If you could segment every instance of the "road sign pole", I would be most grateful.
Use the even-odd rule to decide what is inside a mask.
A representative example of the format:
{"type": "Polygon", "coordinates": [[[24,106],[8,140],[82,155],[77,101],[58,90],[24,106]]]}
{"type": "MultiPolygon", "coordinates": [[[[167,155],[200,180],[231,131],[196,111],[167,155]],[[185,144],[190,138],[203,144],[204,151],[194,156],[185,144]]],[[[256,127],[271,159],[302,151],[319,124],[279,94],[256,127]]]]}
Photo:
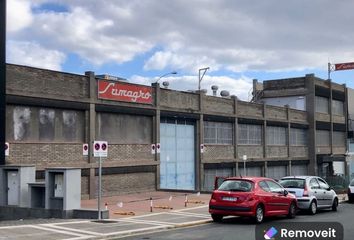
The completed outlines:
{"type": "Polygon", "coordinates": [[[101,182],[102,178],[102,160],[100,155],[99,160],[99,171],[98,192],[98,220],[101,220],[101,186],[102,180],[101,182]]]}

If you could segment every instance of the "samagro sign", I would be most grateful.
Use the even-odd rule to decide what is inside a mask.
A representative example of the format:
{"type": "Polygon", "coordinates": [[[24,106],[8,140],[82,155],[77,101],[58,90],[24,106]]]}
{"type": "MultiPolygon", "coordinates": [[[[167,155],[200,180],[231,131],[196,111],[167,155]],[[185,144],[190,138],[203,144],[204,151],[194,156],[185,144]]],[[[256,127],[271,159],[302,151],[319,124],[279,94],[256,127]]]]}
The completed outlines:
{"type": "Polygon", "coordinates": [[[354,69],[354,62],[350,62],[348,63],[342,63],[334,64],[335,66],[335,71],[344,70],[349,70],[354,69]]]}
{"type": "Polygon", "coordinates": [[[98,80],[98,98],[103,99],[119,101],[130,102],[137,103],[152,104],[152,88],[147,86],[138,85],[125,83],[105,81],[103,80],[98,80]]]}

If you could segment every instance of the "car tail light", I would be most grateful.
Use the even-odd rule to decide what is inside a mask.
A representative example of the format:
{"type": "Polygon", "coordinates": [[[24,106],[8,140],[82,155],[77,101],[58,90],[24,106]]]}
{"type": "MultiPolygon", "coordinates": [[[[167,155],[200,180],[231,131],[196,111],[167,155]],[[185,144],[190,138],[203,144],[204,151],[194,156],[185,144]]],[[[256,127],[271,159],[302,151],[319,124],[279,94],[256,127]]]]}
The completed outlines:
{"type": "Polygon", "coordinates": [[[308,197],[309,196],[308,191],[306,185],[304,188],[303,197],[308,197]]]}
{"type": "Polygon", "coordinates": [[[216,200],[214,192],[213,194],[212,192],[211,199],[216,200]]]}

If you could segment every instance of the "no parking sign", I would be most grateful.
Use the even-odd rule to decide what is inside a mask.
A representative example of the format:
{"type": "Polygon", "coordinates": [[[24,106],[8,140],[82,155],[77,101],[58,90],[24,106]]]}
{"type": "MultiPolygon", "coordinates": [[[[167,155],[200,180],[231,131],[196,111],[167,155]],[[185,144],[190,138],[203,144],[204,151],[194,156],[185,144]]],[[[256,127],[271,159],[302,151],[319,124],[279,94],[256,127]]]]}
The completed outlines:
{"type": "Polygon", "coordinates": [[[93,146],[93,151],[94,157],[107,157],[108,153],[108,145],[107,141],[94,141],[93,146]]]}
{"type": "Polygon", "coordinates": [[[5,142],[5,156],[9,156],[9,143],[7,142],[5,142]]]}

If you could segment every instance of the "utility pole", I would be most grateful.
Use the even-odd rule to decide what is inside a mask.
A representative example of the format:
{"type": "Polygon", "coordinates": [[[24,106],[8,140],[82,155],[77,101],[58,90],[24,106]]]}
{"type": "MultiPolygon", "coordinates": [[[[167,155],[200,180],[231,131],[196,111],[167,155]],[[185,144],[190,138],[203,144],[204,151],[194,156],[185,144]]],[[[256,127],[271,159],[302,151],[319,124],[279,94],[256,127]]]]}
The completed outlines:
{"type": "Polygon", "coordinates": [[[2,146],[0,152],[0,165],[5,165],[5,122],[6,116],[5,118],[6,110],[6,67],[6,0],[0,0],[0,56],[0,146],[2,146]]]}

